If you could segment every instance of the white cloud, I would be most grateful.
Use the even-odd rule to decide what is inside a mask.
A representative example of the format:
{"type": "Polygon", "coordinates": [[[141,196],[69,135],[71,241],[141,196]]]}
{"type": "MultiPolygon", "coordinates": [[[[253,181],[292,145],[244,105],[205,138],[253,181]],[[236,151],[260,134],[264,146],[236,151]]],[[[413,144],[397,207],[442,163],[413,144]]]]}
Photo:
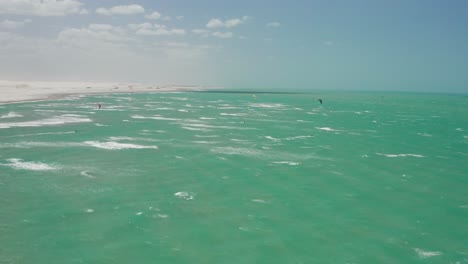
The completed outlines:
{"type": "Polygon", "coordinates": [[[249,17],[245,16],[241,18],[228,19],[230,20],[222,21],[221,19],[215,18],[212,19],[208,21],[208,22],[206,25],[207,28],[230,28],[235,27],[246,22],[249,19],[247,18],[249,17]]]}
{"type": "Polygon", "coordinates": [[[170,16],[166,16],[161,19],[164,21],[170,21],[172,18],[170,16]]]}
{"type": "Polygon", "coordinates": [[[233,33],[231,32],[213,32],[212,35],[219,38],[231,38],[233,37],[233,33]]]}
{"type": "Polygon", "coordinates": [[[24,25],[31,22],[31,19],[26,19],[22,21],[4,20],[4,21],[0,23],[0,28],[11,29],[15,29],[24,25]]]}
{"type": "Polygon", "coordinates": [[[160,18],[161,18],[161,14],[160,13],[155,11],[156,12],[151,13],[150,15],[146,15],[145,18],[149,19],[156,20],[160,18]]]}
{"type": "Polygon", "coordinates": [[[87,11],[81,8],[83,4],[77,0],[0,0],[0,14],[32,15],[35,16],[63,16],[69,14],[82,14],[87,11]]]}
{"type": "Polygon", "coordinates": [[[91,24],[85,28],[72,28],[66,29],[60,32],[57,38],[57,42],[63,44],[74,46],[84,46],[93,45],[97,42],[118,45],[122,43],[127,42],[131,40],[127,35],[126,30],[120,27],[116,27],[108,24],[91,24]]]}
{"type": "Polygon", "coordinates": [[[136,31],[137,36],[138,35],[155,36],[161,36],[163,35],[168,36],[173,35],[177,36],[181,36],[186,34],[186,31],[183,29],[174,29],[160,28],[150,29],[144,28],[136,31]]]}
{"type": "MultiPolygon", "coordinates": [[[[147,23],[135,24],[129,24],[128,27],[133,30],[136,31],[140,29],[150,29],[154,27],[154,25],[150,23],[146,22],[147,23]]],[[[156,23],[155,25],[157,25],[156,23]]]]}
{"type": "Polygon", "coordinates": [[[209,30],[203,29],[193,29],[192,32],[193,33],[197,35],[199,35],[205,37],[209,36],[211,32],[209,30]]]}
{"type": "Polygon", "coordinates": [[[267,22],[267,27],[279,27],[282,25],[278,22],[269,22],[268,24],[267,22]]]}
{"type": "Polygon", "coordinates": [[[141,6],[136,4],[133,4],[129,5],[125,5],[115,6],[111,8],[108,9],[104,8],[100,8],[96,9],[96,13],[98,14],[105,15],[130,15],[144,13],[144,8],[141,6]]]}

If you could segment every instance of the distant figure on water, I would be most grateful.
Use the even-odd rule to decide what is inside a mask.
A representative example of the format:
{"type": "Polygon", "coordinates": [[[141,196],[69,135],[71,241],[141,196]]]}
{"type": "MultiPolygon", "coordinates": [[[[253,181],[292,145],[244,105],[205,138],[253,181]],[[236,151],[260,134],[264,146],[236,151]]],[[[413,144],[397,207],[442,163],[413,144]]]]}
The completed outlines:
{"type": "Polygon", "coordinates": [[[320,103],[321,105],[323,103],[322,99],[318,99],[318,100],[320,103]]]}
{"type": "Polygon", "coordinates": [[[98,103],[98,109],[102,109],[100,108],[102,107],[100,103],[98,103]]]}

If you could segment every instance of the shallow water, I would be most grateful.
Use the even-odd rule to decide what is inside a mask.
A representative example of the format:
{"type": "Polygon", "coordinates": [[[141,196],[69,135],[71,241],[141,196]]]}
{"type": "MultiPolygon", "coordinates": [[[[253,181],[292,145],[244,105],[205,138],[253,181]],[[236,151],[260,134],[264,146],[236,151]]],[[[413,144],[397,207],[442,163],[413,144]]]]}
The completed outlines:
{"type": "Polygon", "coordinates": [[[452,95],[383,93],[271,94],[214,93],[160,93],[108,95],[75,98],[68,100],[0,105],[0,204],[0,263],[346,263],[468,263],[468,197],[466,193],[468,185],[468,97],[452,95]],[[325,100],[322,106],[317,101],[318,97],[325,100]]]}

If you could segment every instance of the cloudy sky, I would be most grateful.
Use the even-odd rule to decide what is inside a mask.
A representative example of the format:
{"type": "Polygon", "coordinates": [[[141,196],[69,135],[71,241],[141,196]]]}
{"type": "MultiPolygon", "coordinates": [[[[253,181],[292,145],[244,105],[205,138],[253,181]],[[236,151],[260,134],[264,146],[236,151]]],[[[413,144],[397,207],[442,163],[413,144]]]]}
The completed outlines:
{"type": "Polygon", "coordinates": [[[234,1],[196,0],[125,1],[117,0],[0,0],[0,80],[84,81],[120,81],[129,82],[214,85],[232,88],[255,89],[267,88],[287,90],[308,89],[395,90],[468,92],[468,0],[443,0],[300,0],[294,1],[262,0],[238,0],[234,1]]]}

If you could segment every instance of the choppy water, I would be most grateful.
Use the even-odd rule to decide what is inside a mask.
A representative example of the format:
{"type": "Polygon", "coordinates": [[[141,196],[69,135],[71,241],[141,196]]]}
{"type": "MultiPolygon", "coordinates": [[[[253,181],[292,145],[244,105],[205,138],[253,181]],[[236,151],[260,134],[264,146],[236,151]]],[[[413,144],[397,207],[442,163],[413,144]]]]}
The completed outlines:
{"type": "Polygon", "coordinates": [[[73,98],[57,101],[0,105],[0,263],[336,263],[468,263],[468,97],[452,95],[337,93],[307,94],[243,94],[215,93],[162,93],[158,94],[128,94],[73,98]],[[323,105],[318,105],[317,98],[325,99],[323,105]],[[104,107],[97,110],[98,101],[104,107]]]}

